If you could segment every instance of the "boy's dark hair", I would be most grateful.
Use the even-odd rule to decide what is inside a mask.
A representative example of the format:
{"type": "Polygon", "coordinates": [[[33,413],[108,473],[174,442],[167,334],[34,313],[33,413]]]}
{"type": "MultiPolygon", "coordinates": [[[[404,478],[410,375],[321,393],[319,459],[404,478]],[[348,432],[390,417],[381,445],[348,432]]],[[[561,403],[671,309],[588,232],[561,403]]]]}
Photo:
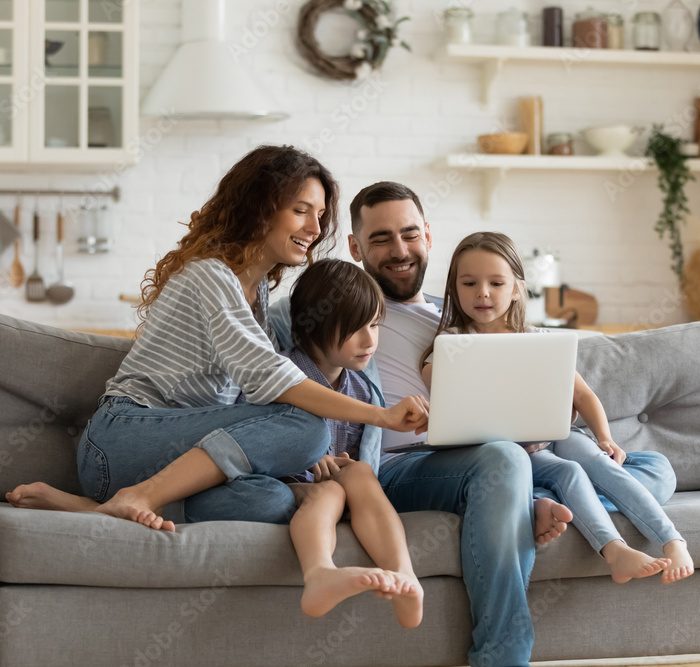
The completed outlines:
{"type": "Polygon", "coordinates": [[[350,206],[352,230],[353,234],[357,234],[361,225],[361,210],[363,206],[371,208],[378,204],[390,201],[400,201],[409,199],[413,201],[423,218],[425,217],[422,205],[418,196],[408,187],[399,183],[387,181],[378,182],[363,189],[355,196],[350,206]]]}
{"type": "Polygon", "coordinates": [[[346,261],[335,259],[325,259],[314,263],[301,274],[294,284],[290,297],[290,307],[292,338],[295,346],[314,359],[314,348],[323,352],[342,345],[351,335],[378,317],[383,318],[385,310],[384,296],[377,282],[360,267],[346,261]]]}

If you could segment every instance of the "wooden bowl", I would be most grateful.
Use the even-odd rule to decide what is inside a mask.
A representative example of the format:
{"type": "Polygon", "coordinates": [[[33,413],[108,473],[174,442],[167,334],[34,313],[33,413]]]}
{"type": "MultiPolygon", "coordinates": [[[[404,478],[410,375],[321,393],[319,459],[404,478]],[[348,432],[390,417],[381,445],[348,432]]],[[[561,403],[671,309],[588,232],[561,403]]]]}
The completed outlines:
{"type": "Polygon", "coordinates": [[[478,146],[480,153],[495,154],[522,154],[526,149],[528,142],[528,134],[521,132],[504,132],[500,133],[481,135],[477,137],[478,146]]]}

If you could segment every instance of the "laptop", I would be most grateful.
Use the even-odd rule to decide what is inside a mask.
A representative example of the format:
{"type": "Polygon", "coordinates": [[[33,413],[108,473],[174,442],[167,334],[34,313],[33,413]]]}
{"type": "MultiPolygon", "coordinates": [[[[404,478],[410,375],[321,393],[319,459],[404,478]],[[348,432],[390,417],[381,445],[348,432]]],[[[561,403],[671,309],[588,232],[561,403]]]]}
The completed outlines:
{"type": "Polygon", "coordinates": [[[499,440],[515,441],[522,444],[565,439],[570,433],[578,338],[575,332],[550,333],[442,335],[435,339],[427,441],[386,448],[385,453],[427,451],[476,445],[499,440]]]}

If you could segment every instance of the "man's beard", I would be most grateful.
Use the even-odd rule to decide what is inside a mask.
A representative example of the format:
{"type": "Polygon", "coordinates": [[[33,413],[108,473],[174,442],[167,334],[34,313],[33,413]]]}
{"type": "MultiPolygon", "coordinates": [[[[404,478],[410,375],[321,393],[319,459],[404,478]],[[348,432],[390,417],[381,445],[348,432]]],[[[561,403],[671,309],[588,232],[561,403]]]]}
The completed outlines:
{"type": "MultiPolygon", "coordinates": [[[[397,286],[391,279],[384,274],[376,271],[366,263],[364,263],[365,270],[376,280],[385,296],[390,299],[399,302],[409,301],[421,291],[425,273],[427,269],[427,263],[418,258],[410,260],[416,263],[417,270],[414,281],[408,285],[397,286]]],[[[400,265],[400,263],[393,263],[393,265],[400,265]]]]}

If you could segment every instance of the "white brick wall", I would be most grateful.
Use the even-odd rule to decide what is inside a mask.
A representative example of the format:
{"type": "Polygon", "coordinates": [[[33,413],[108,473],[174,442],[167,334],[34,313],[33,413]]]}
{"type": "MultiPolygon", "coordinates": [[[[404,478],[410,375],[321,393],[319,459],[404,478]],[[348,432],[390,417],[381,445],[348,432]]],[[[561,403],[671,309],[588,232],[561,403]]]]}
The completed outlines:
{"type": "MultiPolygon", "coordinates": [[[[668,323],[682,320],[666,244],[658,240],[652,228],[661,203],[653,174],[624,177],[613,174],[515,174],[501,186],[491,221],[480,219],[480,176],[439,166],[446,153],[472,146],[477,134],[515,123],[515,98],[535,93],[544,97],[546,132],[575,131],[591,125],[618,122],[648,125],[679,118],[700,90],[697,72],[644,69],[592,68],[582,64],[567,70],[549,66],[510,66],[496,85],[493,104],[487,110],[479,104],[479,79],[477,69],[434,58],[442,36],[437,18],[448,2],[431,0],[398,0],[398,12],[413,17],[403,28],[414,52],[393,51],[380,75],[380,92],[366,84],[354,86],[323,80],[310,73],[294,49],[293,32],[301,0],[230,0],[237,8],[232,28],[236,43],[246,46],[253,67],[293,117],[279,124],[202,121],[180,122],[157,141],[149,142],[142,162],[117,178],[125,196],[113,208],[115,247],[109,255],[86,257],[75,252],[76,225],[70,227],[66,274],[76,287],[76,299],[64,307],[29,304],[0,278],[0,312],[31,320],[70,326],[131,326],[133,310],[116,300],[120,292],[136,293],[144,272],[177,241],[189,216],[211,194],[219,177],[244,153],[262,142],[295,144],[313,151],[331,168],[343,187],[342,212],[344,231],[336,253],[347,257],[344,236],[347,229],[347,205],[358,189],[379,179],[396,179],[413,187],[424,200],[435,238],[426,288],[440,294],[452,248],[463,235],[481,228],[502,230],[514,237],[524,254],[537,245],[559,251],[565,280],[574,287],[595,293],[601,303],[601,322],[668,323]],[[613,202],[605,187],[609,182],[626,185],[613,202]]],[[[179,42],[180,3],[176,0],[141,0],[141,81],[144,92],[152,83],[179,42]]],[[[3,187],[91,187],[100,177],[35,174],[2,174],[3,187]]],[[[57,201],[42,200],[42,267],[48,282],[54,279],[51,238],[57,201]]],[[[493,24],[493,13],[517,3],[513,0],[466,0],[477,14],[476,31],[487,38],[493,24]]],[[[662,10],[668,0],[596,0],[595,7],[608,11],[662,10]]],[[[687,247],[700,248],[700,222],[694,217],[686,231],[687,247]]],[[[33,201],[26,200],[24,265],[30,270],[29,220],[33,201]]],[[[562,2],[569,20],[591,0],[562,2]]],[[[543,0],[521,0],[519,6],[535,15],[546,4],[543,0]]],[[[691,207],[698,211],[700,185],[690,185],[691,207]]],[[[154,120],[142,119],[142,136],[158,126],[154,120]]],[[[0,205],[8,213],[15,201],[5,197],[0,205]]],[[[9,269],[10,253],[4,254],[0,270],[9,269]]],[[[699,0],[686,1],[697,12],[699,0]]]]}

